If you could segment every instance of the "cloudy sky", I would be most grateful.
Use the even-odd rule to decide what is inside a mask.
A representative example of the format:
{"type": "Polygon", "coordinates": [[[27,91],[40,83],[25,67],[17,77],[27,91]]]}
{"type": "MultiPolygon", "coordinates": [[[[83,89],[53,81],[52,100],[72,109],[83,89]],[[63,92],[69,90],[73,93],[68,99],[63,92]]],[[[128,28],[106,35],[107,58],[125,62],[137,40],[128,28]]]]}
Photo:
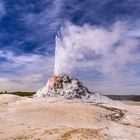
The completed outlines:
{"type": "Polygon", "coordinates": [[[97,91],[106,94],[140,94],[140,13],[140,0],[106,0],[102,1],[96,0],[87,0],[83,1],[79,0],[40,0],[42,1],[34,0],[0,0],[0,90],[15,91],[19,90],[30,91],[34,91],[45,85],[46,82],[49,75],[53,74],[55,65],[55,73],[68,73],[78,78],[93,91],[97,91]],[[55,47],[57,51],[55,56],[55,47]]]}

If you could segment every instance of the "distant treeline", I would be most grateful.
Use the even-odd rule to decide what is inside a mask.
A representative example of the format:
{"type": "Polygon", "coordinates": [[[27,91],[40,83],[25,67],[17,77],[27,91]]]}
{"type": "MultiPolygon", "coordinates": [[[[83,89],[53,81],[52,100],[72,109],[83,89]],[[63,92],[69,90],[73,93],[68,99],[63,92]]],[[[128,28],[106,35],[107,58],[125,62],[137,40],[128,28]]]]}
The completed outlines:
{"type": "Polygon", "coordinates": [[[21,96],[32,96],[36,93],[34,92],[19,92],[21,91],[13,92],[8,92],[4,91],[6,92],[0,92],[0,94],[9,94],[21,96]]]}
{"type": "Polygon", "coordinates": [[[140,101],[140,95],[104,95],[114,100],[127,100],[136,101],[140,101]]]}
{"type": "MultiPolygon", "coordinates": [[[[114,100],[127,100],[136,101],[140,101],[140,95],[104,95],[114,100]]],[[[32,96],[36,93],[34,92],[19,92],[21,91],[13,92],[8,92],[4,91],[6,92],[0,92],[0,94],[11,94],[21,96],[32,96]]]]}

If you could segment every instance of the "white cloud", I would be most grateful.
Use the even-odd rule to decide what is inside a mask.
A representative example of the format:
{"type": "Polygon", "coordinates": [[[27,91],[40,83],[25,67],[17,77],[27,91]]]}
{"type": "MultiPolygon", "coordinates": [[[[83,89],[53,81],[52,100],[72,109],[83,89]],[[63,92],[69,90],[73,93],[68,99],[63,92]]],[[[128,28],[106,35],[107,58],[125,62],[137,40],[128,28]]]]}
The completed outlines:
{"type": "Polygon", "coordinates": [[[140,19],[139,19],[135,22],[133,22],[133,26],[130,27],[130,30],[128,36],[133,37],[140,38],[140,19]]]}
{"type": "Polygon", "coordinates": [[[51,4],[46,4],[47,2],[46,0],[39,3],[43,5],[43,3],[48,6],[45,7],[47,8],[42,9],[40,13],[36,13],[30,12],[24,13],[22,19],[21,19],[25,24],[25,25],[31,32],[31,33],[29,32],[26,39],[29,41],[32,40],[36,40],[36,38],[39,42],[39,40],[43,41],[45,40],[49,42],[49,39],[47,37],[48,34],[51,34],[55,32],[60,24],[62,23],[61,13],[63,9],[64,0],[53,0],[51,4]],[[40,37],[41,35],[41,39],[40,37]]]}
{"type": "Polygon", "coordinates": [[[6,10],[4,4],[2,0],[0,0],[0,19],[6,14],[6,10]]]}
{"type": "Polygon", "coordinates": [[[0,90],[4,90],[13,91],[17,90],[32,91],[36,90],[41,87],[45,84],[48,77],[49,76],[54,73],[53,72],[54,62],[54,58],[52,57],[45,57],[47,56],[33,54],[29,55],[25,55],[15,56],[12,52],[8,51],[4,52],[5,51],[0,51],[0,56],[4,58],[6,58],[7,62],[2,63],[0,66],[1,71],[2,71],[3,70],[8,70],[8,74],[7,72],[3,72],[5,73],[0,72],[0,90]]]}
{"type": "Polygon", "coordinates": [[[99,92],[103,94],[108,94],[125,95],[139,95],[140,93],[140,88],[139,84],[140,82],[140,78],[135,76],[129,75],[125,76],[125,75],[121,77],[119,76],[120,77],[115,77],[111,79],[108,79],[111,77],[107,77],[109,78],[105,80],[103,79],[99,81],[95,80],[83,80],[83,81],[87,87],[89,87],[90,90],[93,91],[99,92]]]}

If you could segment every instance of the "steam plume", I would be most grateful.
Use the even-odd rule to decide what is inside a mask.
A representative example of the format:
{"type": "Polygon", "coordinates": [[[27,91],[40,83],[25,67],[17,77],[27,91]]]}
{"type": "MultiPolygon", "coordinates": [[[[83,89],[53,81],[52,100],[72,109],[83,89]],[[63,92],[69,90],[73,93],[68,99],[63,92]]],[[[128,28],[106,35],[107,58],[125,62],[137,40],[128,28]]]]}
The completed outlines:
{"type": "Polygon", "coordinates": [[[128,33],[126,24],[125,24],[121,22],[117,22],[109,28],[108,29],[101,27],[92,26],[87,24],[83,25],[82,27],[76,26],[70,23],[66,23],[64,27],[61,29],[59,34],[56,38],[56,42],[55,63],[55,68],[54,72],[56,75],[61,74],[71,74],[77,69],[85,70],[84,69],[96,70],[104,74],[116,74],[116,73],[121,71],[125,68],[128,63],[132,63],[138,61],[139,57],[135,54],[131,53],[137,50],[138,40],[132,38],[127,36],[128,33]]]}

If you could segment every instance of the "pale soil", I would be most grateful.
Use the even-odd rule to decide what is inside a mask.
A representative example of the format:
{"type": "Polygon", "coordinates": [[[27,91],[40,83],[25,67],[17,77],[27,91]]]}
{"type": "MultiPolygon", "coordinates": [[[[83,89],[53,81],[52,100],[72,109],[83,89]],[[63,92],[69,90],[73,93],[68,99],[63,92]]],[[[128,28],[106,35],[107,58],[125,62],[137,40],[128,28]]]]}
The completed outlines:
{"type": "Polygon", "coordinates": [[[136,104],[135,105],[125,102],[128,106],[126,108],[126,116],[121,120],[117,122],[110,119],[109,114],[113,112],[109,110],[102,107],[96,106],[91,104],[78,101],[74,101],[57,98],[39,99],[29,98],[25,98],[12,95],[0,95],[0,140],[139,140],[140,136],[140,106],[136,104]]]}

